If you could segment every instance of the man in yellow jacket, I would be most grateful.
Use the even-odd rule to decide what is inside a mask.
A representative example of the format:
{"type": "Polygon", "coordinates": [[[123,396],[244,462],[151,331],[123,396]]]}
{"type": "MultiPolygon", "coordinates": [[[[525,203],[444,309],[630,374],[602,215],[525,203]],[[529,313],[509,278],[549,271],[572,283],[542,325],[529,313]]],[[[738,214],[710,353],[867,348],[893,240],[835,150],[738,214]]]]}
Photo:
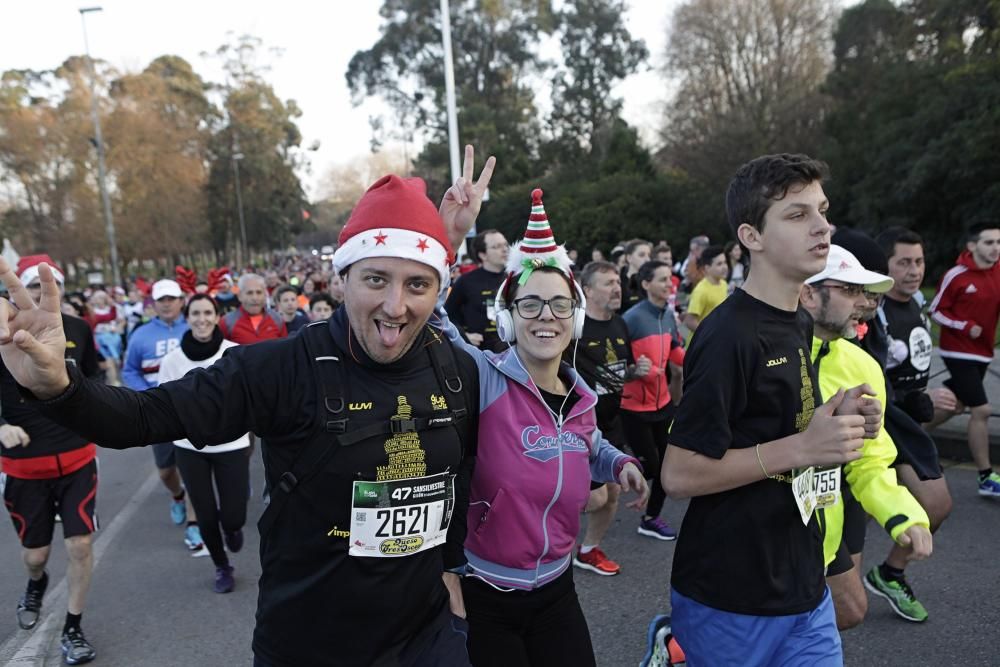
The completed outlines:
{"type": "MultiPolygon", "coordinates": [[[[841,475],[840,467],[816,471],[813,486],[813,499],[820,511],[819,521],[824,533],[824,555],[829,585],[835,606],[838,628],[843,630],[860,624],[867,610],[867,600],[860,574],[866,515],[871,515],[899,545],[911,548],[911,560],[922,560],[932,553],[932,541],[927,514],[906,488],[898,484],[892,464],[896,457],[895,445],[883,427],[876,438],[865,440],[861,458],[845,465],[841,475]]],[[[867,301],[892,288],[893,280],[888,276],[865,270],[854,255],[837,245],[831,245],[825,269],[805,282],[800,302],[813,318],[813,361],[818,373],[821,393],[825,401],[841,389],[867,383],[877,398],[885,400],[884,377],[877,363],[864,351],[851,342],[867,301]]]]}

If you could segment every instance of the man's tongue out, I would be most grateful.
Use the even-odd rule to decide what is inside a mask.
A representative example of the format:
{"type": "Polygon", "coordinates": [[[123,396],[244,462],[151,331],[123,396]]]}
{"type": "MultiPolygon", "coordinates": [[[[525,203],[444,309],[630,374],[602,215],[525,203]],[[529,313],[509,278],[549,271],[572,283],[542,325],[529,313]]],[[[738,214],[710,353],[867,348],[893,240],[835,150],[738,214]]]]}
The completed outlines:
{"type": "Polygon", "coordinates": [[[377,325],[382,343],[387,347],[393,347],[397,342],[401,334],[402,326],[404,325],[390,325],[384,322],[378,322],[377,325]]]}

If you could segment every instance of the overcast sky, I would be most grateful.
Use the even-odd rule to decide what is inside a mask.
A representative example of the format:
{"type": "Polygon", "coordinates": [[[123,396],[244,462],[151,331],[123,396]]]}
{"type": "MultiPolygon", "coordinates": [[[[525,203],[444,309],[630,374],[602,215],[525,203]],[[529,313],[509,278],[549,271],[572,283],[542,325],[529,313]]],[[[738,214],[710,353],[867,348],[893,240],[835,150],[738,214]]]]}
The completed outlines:
{"type": "MultiPolygon", "coordinates": [[[[315,196],[317,183],[331,165],[343,163],[370,150],[368,116],[379,111],[380,105],[372,100],[355,109],[351,104],[344,76],[350,57],[358,50],[369,48],[379,38],[379,0],[308,2],[301,0],[175,0],[169,3],[144,0],[94,0],[104,11],[87,15],[87,29],[92,56],[106,60],[120,70],[139,71],[158,55],[173,54],[188,60],[202,77],[219,82],[222,78],[217,64],[200,56],[228,41],[227,33],[260,36],[265,46],[283,49],[267,77],[281,99],[295,99],[304,113],[298,121],[306,147],[318,141],[321,147],[311,155],[312,173],[301,175],[308,192],[315,196]]],[[[79,8],[89,6],[88,0],[9,0],[0,12],[0,69],[54,69],[70,55],[83,53],[83,36],[79,8]]],[[[645,72],[632,76],[615,92],[625,99],[625,118],[650,137],[658,118],[657,108],[665,96],[663,78],[655,72],[645,72]]],[[[653,65],[661,64],[669,13],[677,0],[631,0],[626,22],[633,35],[646,41],[653,65]]]]}

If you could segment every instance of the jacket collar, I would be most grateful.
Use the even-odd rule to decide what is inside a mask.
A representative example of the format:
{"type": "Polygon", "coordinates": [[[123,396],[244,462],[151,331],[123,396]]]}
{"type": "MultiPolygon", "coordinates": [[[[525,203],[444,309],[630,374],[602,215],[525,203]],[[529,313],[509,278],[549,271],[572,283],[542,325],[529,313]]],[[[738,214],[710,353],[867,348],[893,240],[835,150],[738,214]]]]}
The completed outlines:
{"type": "MultiPolygon", "coordinates": [[[[518,350],[516,344],[504,352],[497,354],[487,354],[486,357],[491,364],[508,378],[518,383],[542,400],[539,389],[531,379],[518,356],[518,350]]],[[[560,367],[560,375],[573,386],[573,390],[580,398],[567,418],[574,417],[594,407],[597,402],[597,396],[586,383],[574,368],[563,362],[560,367]]]]}

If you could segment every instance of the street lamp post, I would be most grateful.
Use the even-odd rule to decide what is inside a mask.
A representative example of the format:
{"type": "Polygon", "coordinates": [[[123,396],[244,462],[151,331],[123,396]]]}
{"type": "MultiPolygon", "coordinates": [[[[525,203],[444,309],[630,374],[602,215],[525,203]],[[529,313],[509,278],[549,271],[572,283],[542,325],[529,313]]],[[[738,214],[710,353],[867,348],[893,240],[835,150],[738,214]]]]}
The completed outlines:
{"type": "MultiPolygon", "coordinates": [[[[233,167],[239,220],[241,237],[242,257],[249,261],[249,253],[241,192],[241,188],[239,166],[239,161],[243,159],[244,155],[240,152],[238,141],[234,135],[232,161],[233,167]]],[[[241,265],[240,271],[246,267],[241,265]]]]}
{"type": "Polygon", "coordinates": [[[98,183],[102,199],[106,230],[109,246],[114,285],[123,286],[120,271],[115,229],[110,200],[106,182],[105,152],[98,110],[96,91],[96,75],[92,59],[90,55],[85,20],[87,13],[103,11],[100,6],[79,8],[83,30],[84,41],[90,77],[91,107],[91,112],[95,130],[95,137],[98,156],[98,183]]]}

